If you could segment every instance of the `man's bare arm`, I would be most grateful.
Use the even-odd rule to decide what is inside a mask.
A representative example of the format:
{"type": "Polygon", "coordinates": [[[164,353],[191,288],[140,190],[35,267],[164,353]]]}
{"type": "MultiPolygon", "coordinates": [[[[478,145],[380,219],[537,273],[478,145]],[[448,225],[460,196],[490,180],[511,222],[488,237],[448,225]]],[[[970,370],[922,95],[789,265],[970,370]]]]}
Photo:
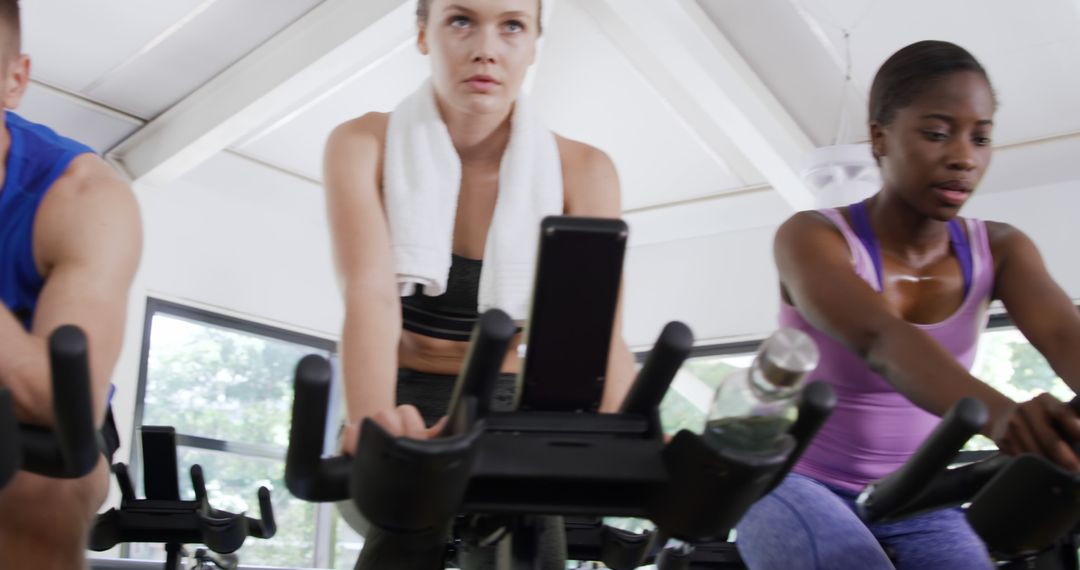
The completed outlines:
{"type": "Polygon", "coordinates": [[[122,346],[129,289],[141,255],[142,236],[138,205],[129,187],[98,157],[88,154],[77,157],[44,198],[35,219],[33,239],[34,257],[46,282],[37,303],[31,330],[28,334],[8,311],[0,311],[0,382],[13,393],[20,422],[51,426],[54,421],[52,407],[53,397],[47,357],[46,339],[59,325],[72,324],[81,327],[88,337],[95,421],[101,424],[113,368],[122,346]]]}

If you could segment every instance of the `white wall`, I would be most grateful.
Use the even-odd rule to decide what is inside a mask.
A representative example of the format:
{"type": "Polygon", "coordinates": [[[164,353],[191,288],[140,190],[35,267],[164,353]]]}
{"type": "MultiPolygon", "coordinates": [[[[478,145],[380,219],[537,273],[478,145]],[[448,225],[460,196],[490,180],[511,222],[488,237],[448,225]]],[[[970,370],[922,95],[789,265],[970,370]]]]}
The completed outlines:
{"type": "Polygon", "coordinates": [[[626,291],[624,334],[632,347],[639,348],[651,345],[666,322],[679,320],[691,327],[698,342],[727,342],[764,336],[772,330],[778,308],[776,271],[773,266],[771,245],[774,227],[759,227],[720,234],[639,246],[629,252],[625,271],[626,291]]]}
{"type": "Polygon", "coordinates": [[[146,297],[153,296],[327,338],[338,337],[342,310],[333,272],[321,187],[228,153],[222,153],[175,183],[162,187],[139,186],[135,189],[142,211],[144,230],[144,251],[141,266],[131,291],[125,343],[113,377],[117,388],[114,410],[123,444],[118,460],[128,458],[137,384],[146,297]]]}
{"type": "Polygon", "coordinates": [[[223,152],[179,181],[163,188],[138,188],[146,225],[146,250],[142,266],[148,290],[272,322],[279,322],[290,328],[307,329],[323,336],[338,334],[340,305],[334,279],[322,190],[319,186],[223,152]]]}
{"type": "Polygon", "coordinates": [[[1051,274],[1074,300],[1080,299],[1080,256],[1077,251],[1080,246],[1080,224],[1077,219],[1080,214],[1080,179],[1013,191],[975,195],[963,214],[973,217],[1010,223],[1026,233],[1037,245],[1051,274]]]}
{"type": "MultiPolygon", "coordinates": [[[[634,247],[628,255],[627,270],[626,335],[632,346],[646,346],[653,342],[663,324],[670,320],[681,320],[692,327],[699,342],[722,342],[765,336],[775,328],[778,306],[777,277],[772,258],[772,237],[781,218],[758,227],[740,228],[732,231],[634,247]]],[[[1028,234],[1037,245],[1051,274],[1073,299],[1080,299],[1080,258],[1077,254],[1080,232],[1077,216],[1080,212],[1080,180],[1018,190],[976,194],[962,213],[967,216],[1010,223],[1028,234]]],[[[745,213],[741,218],[769,221],[739,208],[734,208],[745,213]]],[[[730,222],[717,214],[717,227],[730,222]]]]}

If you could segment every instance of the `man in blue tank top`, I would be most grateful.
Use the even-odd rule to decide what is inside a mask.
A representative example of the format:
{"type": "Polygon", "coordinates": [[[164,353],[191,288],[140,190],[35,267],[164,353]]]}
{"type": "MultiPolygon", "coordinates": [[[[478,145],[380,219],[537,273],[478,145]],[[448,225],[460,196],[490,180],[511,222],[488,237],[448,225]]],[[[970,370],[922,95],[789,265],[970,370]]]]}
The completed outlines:
{"type": "MultiPolygon", "coordinates": [[[[128,291],[141,254],[141,230],[137,203],[127,184],[89,148],[13,114],[29,82],[29,59],[20,53],[18,0],[0,0],[0,100],[4,108],[0,121],[0,154],[4,159],[0,183],[0,384],[12,393],[19,422],[52,426],[52,398],[65,396],[51,393],[45,338],[58,326],[71,323],[81,327],[88,335],[96,422],[102,426],[112,371],[122,344],[128,291]]],[[[0,493],[0,569],[84,569],[86,540],[91,521],[108,492],[108,466],[103,458],[94,472],[80,480],[47,479],[21,471],[0,493]]]]}

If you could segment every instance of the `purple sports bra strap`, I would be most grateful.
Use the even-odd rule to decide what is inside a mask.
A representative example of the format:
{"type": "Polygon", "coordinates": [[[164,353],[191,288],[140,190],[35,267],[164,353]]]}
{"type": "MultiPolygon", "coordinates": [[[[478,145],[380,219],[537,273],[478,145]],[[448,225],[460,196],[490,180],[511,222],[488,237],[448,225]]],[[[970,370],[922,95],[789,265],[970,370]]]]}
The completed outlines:
{"type": "Polygon", "coordinates": [[[879,245],[870,223],[865,201],[849,204],[848,211],[850,216],[852,228],[869,255],[872,261],[878,282],[883,289],[884,285],[882,272],[882,264],[879,245]]]}
{"type": "Polygon", "coordinates": [[[971,288],[973,279],[973,264],[971,244],[966,233],[957,217],[948,221],[948,229],[950,236],[951,245],[960,265],[963,279],[964,293],[964,297],[966,298],[971,288]]]}
{"type": "MultiPolygon", "coordinates": [[[[867,251],[873,263],[879,283],[884,284],[882,273],[882,265],[880,249],[876,236],[871,225],[865,201],[861,201],[848,206],[853,230],[867,251]]],[[[957,258],[961,268],[964,291],[965,298],[972,287],[973,276],[973,263],[971,245],[967,235],[958,218],[952,218],[947,225],[952,249],[957,258]]]]}

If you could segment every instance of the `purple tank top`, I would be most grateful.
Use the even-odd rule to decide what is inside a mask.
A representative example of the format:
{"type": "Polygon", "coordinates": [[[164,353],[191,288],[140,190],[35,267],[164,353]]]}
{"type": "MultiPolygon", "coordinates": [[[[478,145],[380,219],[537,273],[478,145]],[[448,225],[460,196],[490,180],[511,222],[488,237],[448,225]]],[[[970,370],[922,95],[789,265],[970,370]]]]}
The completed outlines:
{"type": "MultiPolygon", "coordinates": [[[[780,311],[780,326],[794,327],[807,333],[817,342],[821,356],[819,366],[807,379],[831,383],[839,399],[832,415],[807,449],[793,471],[842,489],[859,490],[870,482],[894,471],[906,461],[936,425],[940,419],[916,406],[899,393],[883,378],[871,370],[862,358],[806,321],[796,308],[782,301],[780,311]]],[[[980,334],[987,321],[986,309],[993,291],[994,270],[985,224],[981,220],[966,219],[958,223],[955,230],[950,231],[954,254],[957,255],[965,274],[965,295],[960,307],[941,323],[915,325],[931,336],[966,368],[972,367],[980,334]],[[967,235],[960,229],[959,223],[966,223],[967,235]]],[[[838,209],[819,210],[841,231],[851,253],[854,272],[878,292],[882,292],[880,255],[869,222],[861,229],[860,205],[854,205],[853,223],[861,231],[856,232],[847,223],[838,209]]]]}

